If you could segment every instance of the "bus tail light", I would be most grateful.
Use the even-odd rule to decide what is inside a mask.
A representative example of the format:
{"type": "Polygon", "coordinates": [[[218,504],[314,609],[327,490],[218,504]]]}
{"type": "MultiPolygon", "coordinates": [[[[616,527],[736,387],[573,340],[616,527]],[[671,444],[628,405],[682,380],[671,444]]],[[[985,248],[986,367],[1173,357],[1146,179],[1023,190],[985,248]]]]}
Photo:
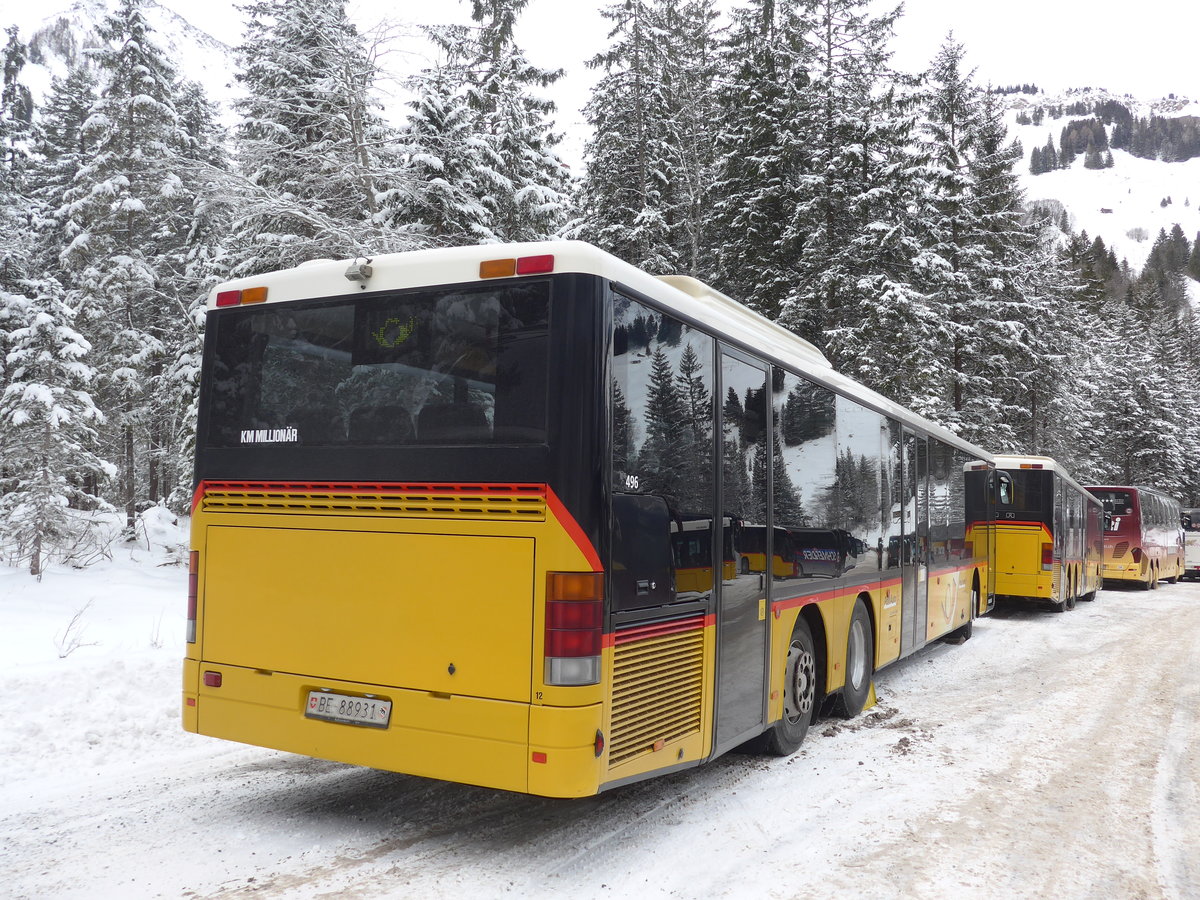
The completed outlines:
{"type": "Polygon", "coordinates": [[[554,270],[554,256],[549,254],[514,258],[497,259],[481,261],[478,274],[481,279],[511,277],[515,275],[551,274],[554,270]]]}
{"type": "Polygon", "coordinates": [[[1053,543],[1042,543],[1042,568],[1048,570],[1052,568],[1053,564],[1053,559],[1054,547],[1053,543]]]}
{"type": "Polygon", "coordinates": [[[1132,559],[1135,564],[1141,564],[1143,552],[1141,548],[1134,548],[1131,553],[1132,559]]]}
{"type": "Polygon", "coordinates": [[[198,593],[198,551],[190,551],[189,556],[186,639],[188,643],[196,643],[198,593]]]}
{"type": "Polygon", "coordinates": [[[603,604],[604,582],[602,573],[548,573],[545,614],[545,682],[550,685],[583,685],[599,683],[603,621],[603,604]]]}

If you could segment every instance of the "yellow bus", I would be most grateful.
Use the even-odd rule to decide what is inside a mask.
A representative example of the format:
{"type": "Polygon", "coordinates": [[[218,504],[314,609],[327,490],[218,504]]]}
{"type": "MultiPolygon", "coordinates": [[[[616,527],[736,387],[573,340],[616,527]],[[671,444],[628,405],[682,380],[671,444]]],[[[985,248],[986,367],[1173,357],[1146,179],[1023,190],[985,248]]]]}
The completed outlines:
{"type": "Polygon", "coordinates": [[[583,796],[697,765],[747,743],[781,756],[795,751],[820,709],[851,717],[865,707],[876,671],[938,639],[963,640],[989,604],[987,542],[967,540],[964,468],[990,465],[990,455],[834,371],[816,348],[692,278],[654,278],[584,243],[546,242],[420,251],[352,261],[321,261],[221,285],[209,296],[201,386],[182,711],[184,728],[200,734],[369,767],[552,797],[583,796]],[[848,552],[819,577],[794,570],[782,578],[737,570],[739,530],[748,522],[842,533],[848,552]]]}
{"type": "Polygon", "coordinates": [[[995,591],[998,599],[1014,598],[1044,601],[1061,613],[1074,608],[1078,600],[1092,601],[1102,585],[1103,513],[1100,501],[1072,478],[1056,461],[1049,457],[1001,454],[995,457],[996,470],[991,476],[994,491],[995,591]]]}

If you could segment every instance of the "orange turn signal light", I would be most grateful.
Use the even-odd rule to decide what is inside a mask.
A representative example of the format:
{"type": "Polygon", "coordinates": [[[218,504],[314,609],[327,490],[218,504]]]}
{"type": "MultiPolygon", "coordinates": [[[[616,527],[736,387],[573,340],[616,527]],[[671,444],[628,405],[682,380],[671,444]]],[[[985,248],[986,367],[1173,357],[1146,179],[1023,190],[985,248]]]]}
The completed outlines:
{"type": "Polygon", "coordinates": [[[517,262],[515,258],[482,261],[480,264],[479,273],[480,278],[491,278],[510,277],[516,274],[516,268],[517,262]]]}

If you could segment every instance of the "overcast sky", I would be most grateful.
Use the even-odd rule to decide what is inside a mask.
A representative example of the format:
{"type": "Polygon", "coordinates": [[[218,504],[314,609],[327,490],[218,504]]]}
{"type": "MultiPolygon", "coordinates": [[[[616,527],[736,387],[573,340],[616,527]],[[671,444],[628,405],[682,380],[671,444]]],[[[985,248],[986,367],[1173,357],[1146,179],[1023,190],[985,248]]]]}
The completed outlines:
{"type": "MultiPolygon", "coordinates": [[[[925,69],[950,31],[966,49],[968,65],[975,68],[977,83],[1001,85],[1033,83],[1049,91],[1082,86],[1104,87],[1115,93],[1132,93],[1140,99],[1152,99],[1174,93],[1200,100],[1200,0],[1132,0],[1115,13],[1111,4],[1094,0],[907,0],[892,46],[896,67],[909,72],[925,69]]],[[[520,20],[518,39],[533,62],[547,68],[564,68],[567,76],[553,88],[553,99],[559,104],[558,127],[570,134],[564,156],[574,163],[579,157],[586,128],[580,111],[598,74],[583,64],[607,44],[607,23],[596,11],[609,3],[590,0],[531,0],[520,20]]],[[[470,21],[468,0],[347,0],[351,17],[366,27],[386,17],[403,26],[423,22],[470,21]]],[[[238,43],[242,21],[231,0],[158,0],[227,43],[238,43]]],[[[0,0],[0,25],[12,21],[26,24],[33,8],[17,0],[0,0]]],[[[391,56],[391,67],[405,72],[420,68],[419,61],[398,53],[391,56]]],[[[888,0],[873,0],[879,10],[892,7],[888,0]]],[[[408,45],[418,51],[423,45],[415,40],[408,45]]]]}

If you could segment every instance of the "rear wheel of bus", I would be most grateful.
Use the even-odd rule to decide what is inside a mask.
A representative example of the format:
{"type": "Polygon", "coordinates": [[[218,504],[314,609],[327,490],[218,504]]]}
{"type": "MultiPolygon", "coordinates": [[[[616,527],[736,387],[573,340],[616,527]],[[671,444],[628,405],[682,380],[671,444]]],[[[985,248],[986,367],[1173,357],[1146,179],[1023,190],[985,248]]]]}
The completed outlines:
{"type": "Polygon", "coordinates": [[[865,604],[861,597],[856,600],[848,631],[845,669],[846,675],[845,685],[834,701],[834,712],[845,718],[852,718],[861,712],[869,694],[873,669],[870,648],[874,647],[870,618],[865,604]]]}

